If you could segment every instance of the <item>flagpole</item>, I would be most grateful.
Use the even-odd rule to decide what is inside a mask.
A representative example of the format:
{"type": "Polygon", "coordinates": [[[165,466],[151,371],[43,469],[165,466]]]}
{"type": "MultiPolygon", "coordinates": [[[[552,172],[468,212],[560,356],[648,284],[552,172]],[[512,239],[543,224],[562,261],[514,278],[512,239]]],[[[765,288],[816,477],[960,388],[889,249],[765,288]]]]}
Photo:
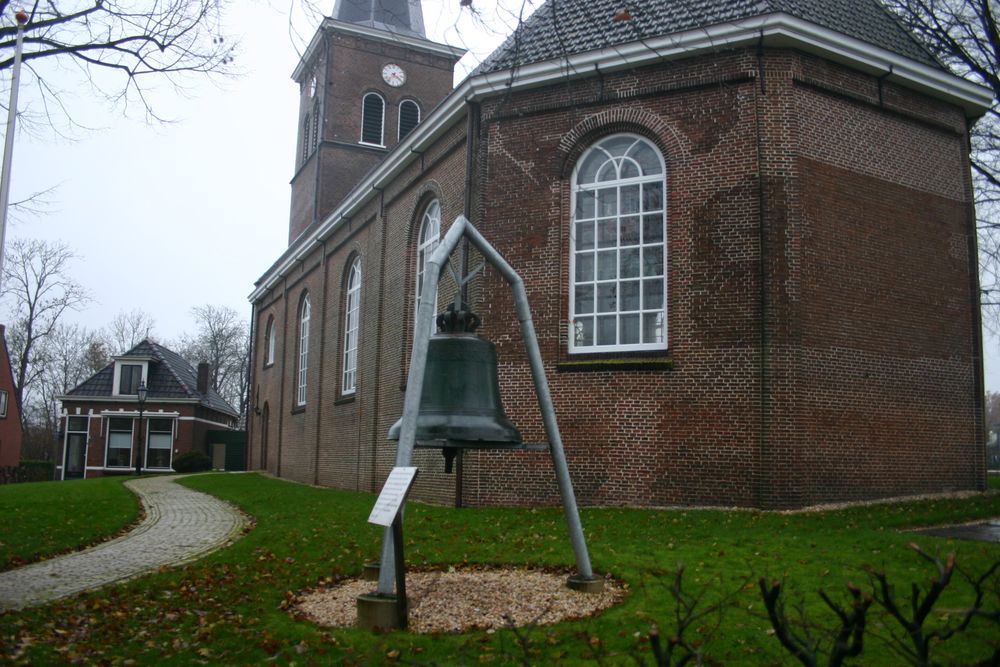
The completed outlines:
{"type": "Polygon", "coordinates": [[[2,164],[2,175],[0,175],[0,281],[2,281],[2,273],[5,248],[5,238],[10,185],[10,176],[17,111],[17,103],[22,53],[22,46],[24,27],[28,19],[28,14],[22,10],[18,10],[15,15],[17,23],[17,32],[13,67],[12,72],[10,98],[2,164]]]}

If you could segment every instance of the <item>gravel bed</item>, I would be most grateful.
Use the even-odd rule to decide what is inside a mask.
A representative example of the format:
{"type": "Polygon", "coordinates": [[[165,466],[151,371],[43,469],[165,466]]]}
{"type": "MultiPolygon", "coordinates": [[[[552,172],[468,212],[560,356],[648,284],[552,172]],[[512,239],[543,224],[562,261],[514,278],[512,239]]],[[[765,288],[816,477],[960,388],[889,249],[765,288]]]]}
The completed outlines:
{"type": "MultiPolygon", "coordinates": [[[[548,624],[590,616],[619,602],[626,594],[624,587],[613,579],[606,579],[603,593],[582,593],[566,587],[567,574],[557,574],[541,571],[510,568],[468,571],[407,572],[406,587],[410,603],[409,630],[420,633],[441,633],[460,632],[472,629],[492,629],[513,626],[548,624]]],[[[293,611],[319,624],[343,627],[356,625],[356,597],[373,591],[376,582],[361,580],[350,580],[331,588],[321,588],[300,594],[293,611]]]]}

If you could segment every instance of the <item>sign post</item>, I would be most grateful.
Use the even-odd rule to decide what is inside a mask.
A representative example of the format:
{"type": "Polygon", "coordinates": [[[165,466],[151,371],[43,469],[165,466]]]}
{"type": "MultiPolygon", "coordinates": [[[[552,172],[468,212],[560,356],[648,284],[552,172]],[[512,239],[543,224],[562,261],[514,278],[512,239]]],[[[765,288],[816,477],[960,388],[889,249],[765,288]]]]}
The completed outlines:
{"type": "MultiPolygon", "coordinates": [[[[388,477],[367,521],[391,529],[392,536],[396,591],[394,602],[395,610],[395,618],[392,626],[399,629],[406,629],[408,622],[408,609],[406,596],[402,523],[402,510],[407,496],[418,473],[418,467],[394,467],[388,477]]],[[[358,625],[369,629],[384,628],[390,625],[386,616],[381,610],[394,599],[383,596],[362,595],[358,597],[358,625]]]]}

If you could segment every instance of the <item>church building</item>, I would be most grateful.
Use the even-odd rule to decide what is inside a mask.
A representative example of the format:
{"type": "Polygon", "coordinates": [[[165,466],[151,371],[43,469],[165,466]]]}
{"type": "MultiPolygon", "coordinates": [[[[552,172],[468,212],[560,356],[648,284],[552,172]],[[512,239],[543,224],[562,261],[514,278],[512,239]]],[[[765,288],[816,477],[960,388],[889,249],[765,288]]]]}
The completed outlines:
{"type": "MultiPolygon", "coordinates": [[[[976,227],[969,156],[969,128],[992,102],[991,92],[951,74],[875,0],[548,1],[466,79],[453,89],[453,67],[464,51],[426,38],[419,0],[337,0],[293,72],[300,94],[296,169],[292,179],[288,245],[254,287],[250,466],[289,479],[345,489],[379,491],[395,460],[395,444],[385,436],[402,411],[415,315],[427,258],[451,223],[464,214],[523,278],[576,494],[581,505],[709,505],[786,508],[818,503],[986,488],[976,227]]],[[[449,473],[439,450],[416,450],[416,499],[469,506],[558,503],[555,474],[546,451],[466,451],[449,473]]],[[[544,442],[544,431],[510,290],[489,267],[472,285],[470,304],[483,321],[479,333],[497,345],[502,404],[527,443],[544,442]]],[[[446,272],[438,298],[443,307],[456,291],[446,272]]]]}

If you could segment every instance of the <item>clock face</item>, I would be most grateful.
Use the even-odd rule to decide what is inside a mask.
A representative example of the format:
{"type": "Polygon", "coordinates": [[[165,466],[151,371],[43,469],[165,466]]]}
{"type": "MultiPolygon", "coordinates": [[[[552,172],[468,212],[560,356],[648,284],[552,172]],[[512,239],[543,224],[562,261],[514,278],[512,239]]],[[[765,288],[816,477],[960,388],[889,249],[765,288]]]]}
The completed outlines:
{"type": "Polygon", "coordinates": [[[395,87],[402,86],[406,80],[406,73],[399,65],[391,63],[386,65],[382,68],[382,76],[384,81],[389,85],[395,87]]]}

